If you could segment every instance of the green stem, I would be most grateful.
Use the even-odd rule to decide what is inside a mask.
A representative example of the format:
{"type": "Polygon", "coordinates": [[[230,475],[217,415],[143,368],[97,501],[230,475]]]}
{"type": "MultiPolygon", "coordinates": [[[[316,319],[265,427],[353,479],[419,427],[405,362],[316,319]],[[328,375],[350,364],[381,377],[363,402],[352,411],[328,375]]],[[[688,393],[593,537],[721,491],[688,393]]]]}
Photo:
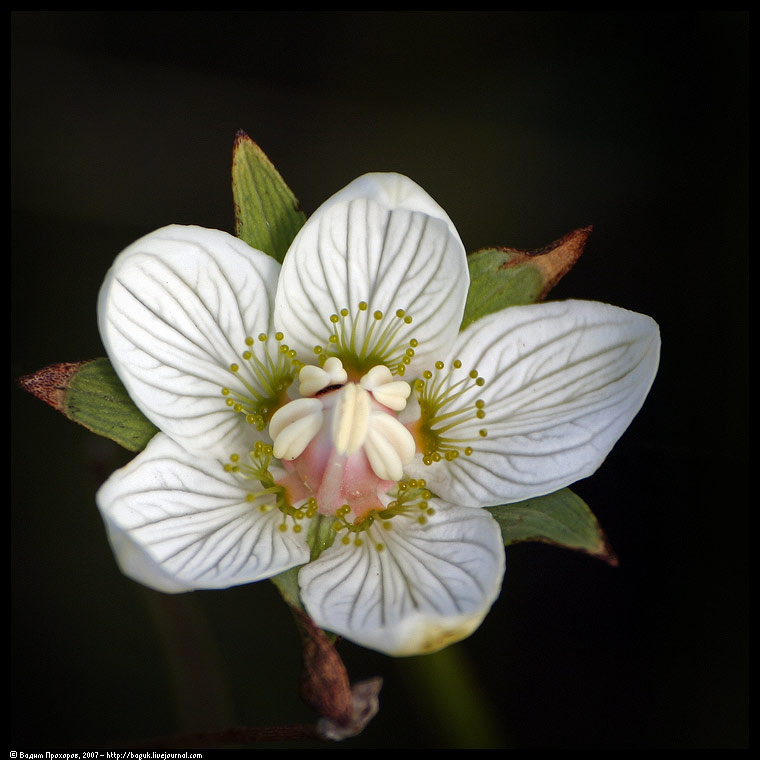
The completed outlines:
{"type": "Polygon", "coordinates": [[[454,645],[434,654],[411,658],[398,662],[415,693],[414,700],[417,704],[424,704],[440,736],[440,746],[451,748],[503,748],[509,746],[502,723],[496,719],[492,706],[472,670],[471,664],[464,647],[454,645]]]}
{"type": "Polygon", "coordinates": [[[175,696],[178,722],[184,728],[207,730],[217,729],[233,722],[233,708],[216,643],[198,599],[190,595],[175,596],[159,594],[145,589],[143,594],[151,613],[162,644],[170,681],[175,696]]]}

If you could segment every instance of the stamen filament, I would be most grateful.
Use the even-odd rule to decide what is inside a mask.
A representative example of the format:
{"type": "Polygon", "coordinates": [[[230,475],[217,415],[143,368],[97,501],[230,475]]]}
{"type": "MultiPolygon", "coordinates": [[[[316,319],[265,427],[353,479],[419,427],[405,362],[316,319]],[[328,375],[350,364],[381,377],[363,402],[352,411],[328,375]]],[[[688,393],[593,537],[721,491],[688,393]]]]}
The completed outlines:
{"type": "Polygon", "coordinates": [[[458,436],[449,434],[457,427],[485,417],[485,403],[479,399],[465,403],[457,408],[452,408],[453,404],[463,402],[466,395],[471,393],[474,388],[483,386],[485,382],[474,369],[465,377],[452,382],[452,374],[461,368],[461,361],[455,360],[450,371],[444,372],[444,363],[440,361],[435,362],[435,372],[428,370],[414,384],[420,408],[420,418],[417,424],[418,447],[423,452],[423,462],[429,465],[444,458],[450,462],[462,453],[466,456],[471,455],[473,450],[469,444],[487,435],[487,430],[481,428],[475,435],[471,429],[458,436]]]}
{"type": "Polygon", "coordinates": [[[374,311],[370,316],[368,304],[363,300],[353,314],[345,307],[330,316],[331,329],[326,346],[315,346],[314,351],[319,357],[319,362],[324,362],[328,356],[334,356],[340,359],[346,367],[353,375],[360,376],[373,367],[382,364],[388,367],[394,375],[403,375],[414,354],[417,341],[412,339],[407,342],[400,341],[400,334],[403,328],[409,326],[413,320],[402,308],[391,314],[386,314],[379,310],[374,311]]]}
{"type": "Polygon", "coordinates": [[[283,522],[278,528],[285,532],[288,528],[287,518],[293,519],[293,532],[299,532],[303,529],[295,522],[313,518],[317,511],[317,501],[312,497],[295,507],[291,502],[287,490],[284,486],[276,482],[268,468],[273,455],[272,445],[258,441],[248,453],[249,463],[241,463],[239,454],[230,455],[230,464],[225,464],[224,469],[229,472],[233,472],[246,481],[258,481],[261,487],[248,491],[245,500],[262,512],[267,512],[277,508],[283,515],[283,522]]]}
{"type": "MultiPolygon", "coordinates": [[[[247,422],[256,426],[258,430],[263,430],[276,408],[286,401],[286,391],[302,365],[295,356],[295,352],[281,342],[284,336],[279,331],[274,337],[278,345],[274,351],[264,346],[263,360],[251,349],[256,341],[250,336],[245,339],[246,350],[241,353],[242,358],[247,364],[249,372],[247,378],[238,364],[230,364],[230,370],[244,389],[245,394],[228,387],[222,388],[222,394],[227,397],[227,404],[236,412],[244,414],[247,422]]],[[[259,342],[267,344],[269,337],[262,332],[258,337],[259,342]]]]}

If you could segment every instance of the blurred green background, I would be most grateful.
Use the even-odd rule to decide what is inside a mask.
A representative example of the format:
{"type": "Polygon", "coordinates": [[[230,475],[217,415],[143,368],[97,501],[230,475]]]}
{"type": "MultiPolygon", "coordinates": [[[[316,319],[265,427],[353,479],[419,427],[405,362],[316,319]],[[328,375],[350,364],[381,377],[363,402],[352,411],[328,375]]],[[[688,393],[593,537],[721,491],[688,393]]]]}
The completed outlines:
{"type": "MultiPolygon", "coordinates": [[[[94,320],[98,287],[114,256],[135,238],[171,222],[233,230],[229,169],[233,137],[242,127],[266,150],[308,212],[356,176],[368,171],[401,171],[416,180],[450,213],[469,251],[493,244],[535,249],[582,225],[596,226],[586,253],[552,296],[599,299],[652,315],[661,325],[664,351],[659,375],[644,409],[598,473],[575,488],[594,508],[622,562],[618,569],[547,545],[523,545],[509,550],[504,592],[480,631],[439,660],[393,660],[343,642],[341,650],[353,679],[383,675],[382,710],[363,735],[340,747],[741,747],[747,739],[747,74],[748,16],[744,13],[150,13],[16,12],[12,13],[12,375],[103,354],[94,320]],[[442,677],[456,666],[470,675],[449,688],[442,677]]],[[[93,501],[97,484],[127,456],[13,387],[12,396],[13,748],[107,745],[178,731],[311,720],[297,696],[299,648],[294,626],[271,583],[169,598],[145,590],[118,574],[93,501]]]]}

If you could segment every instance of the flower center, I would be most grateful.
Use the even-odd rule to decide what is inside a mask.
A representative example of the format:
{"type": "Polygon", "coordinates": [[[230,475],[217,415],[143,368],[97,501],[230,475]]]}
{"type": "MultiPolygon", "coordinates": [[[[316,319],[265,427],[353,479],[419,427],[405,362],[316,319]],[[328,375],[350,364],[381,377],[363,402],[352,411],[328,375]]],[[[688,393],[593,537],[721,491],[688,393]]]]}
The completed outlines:
{"type": "Polygon", "coordinates": [[[321,514],[334,515],[347,504],[357,520],[371,512],[385,509],[380,496],[388,492],[403,476],[403,470],[416,454],[416,443],[411,433],[396,417],[396,413],[404,409],[412,389],[407,382],[395,379],[386,365],[375,365],[356,383],[348,381],[348,374],[337,357],[329,357],[321,367],[304,366],[299,375],[299,390],[305,396],[282,406],[271,418],[269,432],[273,442],[273,455],[281,460],[285,468],[294,473],[316,499],[321,514]]]}
{"type": "Polygon", "coordinates": [[[318,514],[332,517],[350,533],[365,530],[377,518],[390,528],[390,517],[411,514],[409,494],[427,493],[416,500],[424,520],[428,492],[414,481],[403,481],[404,471],[419,451],[425,465],[472,454],[475,442],[488,434],[478,423],[485,417],[485,403],[477,396],[485,381],[476,370],[466,371],[457,359],[446,368],[440,360],[410,383],[402,379],[419,343],[407,337],[412,318],[401,309],[390,315],[371,311],[363,300],[353,315],[345,308],[331,316],[332,333],[324,346],[314,347],[320,366],[304,364],[283,340],[283,333],[247,338],[241,364],[230,365],[239,389],[222,388],[226,403],[260,431],[267,429],[273,444],[257,443],[244,466],[235,458],[227,467],[262,486],[248,495],[260,510],[279,509],[284,517],[283,530],[292,518],[294,530],[300,530],[298,521],[318,514]],[[291,401],[287,391],[297,378],[300,397],[291,401]],[[270,472],[270,459],[277,463],[270,472]]]}

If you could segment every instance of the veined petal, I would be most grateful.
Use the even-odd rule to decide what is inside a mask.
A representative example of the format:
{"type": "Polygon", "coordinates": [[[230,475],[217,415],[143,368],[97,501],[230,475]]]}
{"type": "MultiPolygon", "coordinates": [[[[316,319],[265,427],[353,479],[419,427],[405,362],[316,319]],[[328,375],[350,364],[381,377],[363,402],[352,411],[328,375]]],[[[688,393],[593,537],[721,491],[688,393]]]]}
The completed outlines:
{"type": "Polygon", "coordinates": [[[404,175],[397,173],[370,172],[361,176],[336,193],[321,205],[317,213],[325,212],[329,207],[361,198],[371,199],[390,209],[402,208],[423,213],[429,216],[443,220],[448,225],[452,235],[458,239],[458,232],[445,210],[419,185],[404,175]]]}
{"type": "Polygon", "coordinates": [[[473,454],[425,466],[418,462],[407,468],[407,474],[425,478],[431,491],[469,507],[507,503],[552,492],[594,473],[640,409],[651,386],[658,367],[660,342],[658,325],[647,316],[596,302],[568,301],[509,308],[478,320],[462,332],[449,357],[461,360],[463,370],[472,367],[486,380],[484,387],[473,386],[456,404],[465,406],[479,399],[485,402],[483,419],[474,418],[456,427],[455,435],[472,445],[473,454]]]}
{"type": "Polygon", "coordinates": [[[142,453],[124,468],[114,473],[98,492],[97,499],[117,561],[126,575],[147,586],[169,593],[206,588],[224,588],[267,578],[308,561],[309,551],[303,533],[279,530],[284,517],[277,508],[261,511],[262,500],[248,501],[245,482],[223,468],[219,461],[194,457],[165,435],[158,433],[142,453]]]}
{"type": "Polygon", "coordinates": [[[412,371],[424,356],[441,356],[457,335],[466,298],[469,278],[464,247],[449,217],[421,188],[407,178],[396,174],[374,174],[361,177],[320,207],[299,232],[284,261],[275,304],[275,322],[290,344],[307,356],[317,345],[324,346],[335,328],[329,317],[348,309],[347,322],[340,328],[359,350],[366,339],[376,311],[382,312],[385,320],[372,328],[376,335],[386,329],[399,329],[392,340],[398,347],[415,338],[420,347],[410,366],[412,371]],[[399,308],[412,318],[412,324],[403,323],[395,316],[399,308]],[[369,304],[366,312],[358,313],[359,302],[369,304]]]}
{"type": "Polygon", "coordinates": [[[304,567],[299,574],[302,599],[309,613],[318,625],[366,646],[391,655],[411,655],[435,651],[467,636],[480,624],[498,595],[505,568],[505,556],[500,529],[488,512],[449,505],[436,498],[428,502],[436,513],[420,520],[414,515],[398,515],[390,521],[390,530],[383,529],[377,520],[368,530],[358,534],[360,545],[353,539],[345,544],[339,539],[314,562],[304,567]]]}
{"type": "MultiPolygon", "coordinates": [[[[111,361],[135,403],[154,424],[190,451],[205,456],[223,458],[239,447],[250,447],[252,425],[246,425],[243,415],[231,412],[220,392],[226,387],[246,395],[243,379],[256,389],[261,384],[240,357],[246,348],[245,337],[269,332],[271,310],[279,266],[276,261],[224,232],[196,227],[169,226],[156,231],[135,242],[117,257],[104,282],[99,297],[98,312],[100,332],[111,361]],[[237,377],[230,372],[230,365],[239,361],[242,372],[237,377]]],[[[258,341],[250,349],[265,361],[265,346],[258,341]]]]}

